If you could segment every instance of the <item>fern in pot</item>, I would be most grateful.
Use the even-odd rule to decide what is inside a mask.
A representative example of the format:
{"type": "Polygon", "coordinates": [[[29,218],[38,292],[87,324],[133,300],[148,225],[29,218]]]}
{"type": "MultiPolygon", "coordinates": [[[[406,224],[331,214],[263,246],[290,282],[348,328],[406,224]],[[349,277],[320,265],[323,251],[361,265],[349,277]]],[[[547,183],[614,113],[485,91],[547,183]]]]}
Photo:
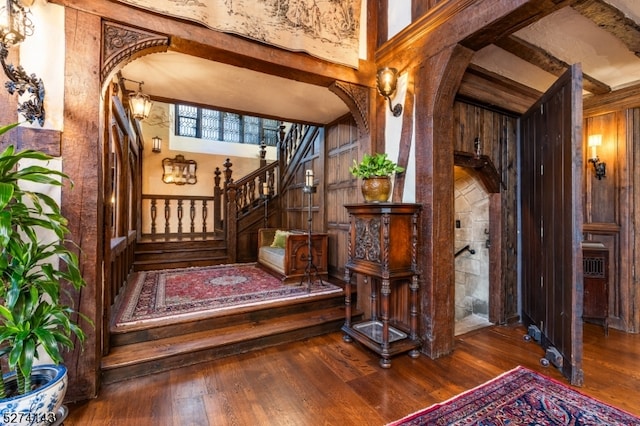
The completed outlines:
{"type": "MultiPolygon", "coordinates": [[[[86,284],[80,273],[78,256],[66,247],[67,221],[55,200],[47,194],[27,189],[25,182],[61,186],[63,180],[69,178],[64,173],[44,166],[32,165],[17,169],[18,162],[35,160],[44,161],[52,159],[49,155],[33,150],[17,151],[10,145],[0,155],[0,357],[4,374],[0,383],[0,417],[5,424],[49,425],[59,417],[67,382],[66,368],[61,364],[63,360],[61,350],[74,348],[74,336],[82,343],[86,336],[75,320],[83,317],[64,301],[66,294],[62,283],[69,282],[76,291],[86,284]],[[44,353],[53,363],[36,365],[44,353]],[[50,243],[41,237],[52,232],[56,239],[50,243]]],[[[18,124],[0,127],[0,135],[18,124]]]]}
{"type": "Polygon", "coordinates": [[[361,189],[365,202],[387,202],[391,191],[391,183],[390,179],[393,175],[404,171],[405,169],[389,159],[387,153],[375,153],[372,155],[366,153],[358,164],[354,158],[353,164],[349,169],[350,173],[355,177],[362,179],[361,189]]]}

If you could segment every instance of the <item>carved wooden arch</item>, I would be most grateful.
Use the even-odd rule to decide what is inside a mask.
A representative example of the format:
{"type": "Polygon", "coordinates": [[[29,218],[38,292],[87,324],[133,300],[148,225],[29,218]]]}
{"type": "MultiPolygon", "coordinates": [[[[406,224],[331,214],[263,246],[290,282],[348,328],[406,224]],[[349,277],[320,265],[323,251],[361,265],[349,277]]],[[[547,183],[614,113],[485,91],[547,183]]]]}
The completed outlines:
{"type": "Polygon", "coordinates": [[[340,81],[336,81],[329,86],[329,90],[338,96],[347,106],[357,125],[361,135],[365,135],[369,134],[369,123],[368,119],[369,113],[370,89],[366,87],[350,83],[340,81]]]}
{"type": "Polygon", "coordinates": [[[470,168],[476,171],[478,176],[488,193],[500,193],[501,187],[501,179],[500,175],[489,157],[485,155],[477,156],[468,152],[458,151],[454,151],[454,165],[467,168],[470,168]]]}
{"type": "Polygon", "coordinates": [[[101,67],[101,83],[104,83],[117,67],[121,67],[142,56],[153,53],[163,52],[167,51],[170,43],[169,36],[105,20],[102,24],[101,67]]]}

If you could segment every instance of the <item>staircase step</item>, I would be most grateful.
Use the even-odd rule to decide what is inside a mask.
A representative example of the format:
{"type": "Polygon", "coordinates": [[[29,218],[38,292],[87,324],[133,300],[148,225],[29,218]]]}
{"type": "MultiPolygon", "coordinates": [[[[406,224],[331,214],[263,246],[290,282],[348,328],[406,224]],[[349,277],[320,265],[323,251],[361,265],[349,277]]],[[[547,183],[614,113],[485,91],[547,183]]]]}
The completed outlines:
{"type": "Polygon", "coordinates": [[[224,310],[195,314],[183,319],[171,317],[151,323],[133,324],[124,324],[118,327],[112,326],[110,332],[110,339],[111,347],[122,346],[147,341],[163,339],[175,336],[193,333],[247,323],[260,323],[273,318],[279,318],[294,314],[311,311],[344,306],[344,293],[333,293],[331,294],[320,294],[293,300],[275,301],[271,303],[258,305],[241,307],[228,311],[224,310]]]}
{"type": "Polygon", "coordinates": [[[242,353],[283,343],[298,340],[339,330],[344,323],[344,306],[295,313],[278,318],[272,318],[201,331],[123,346],[113,347],[110,354],[103,358],[102,363],[103,383],[111,383],[211,360],[238,353],[242,353]]]}
{"type": "Polygon", "coordinates": [[[224,264],[229,262],[225,240],[200,240],[198,241],[165,241],[141,242],[137,244],[133,266],[134,271],[144,271],[164,269],[171,269],[201,266],[210,266],[224,264]]]}

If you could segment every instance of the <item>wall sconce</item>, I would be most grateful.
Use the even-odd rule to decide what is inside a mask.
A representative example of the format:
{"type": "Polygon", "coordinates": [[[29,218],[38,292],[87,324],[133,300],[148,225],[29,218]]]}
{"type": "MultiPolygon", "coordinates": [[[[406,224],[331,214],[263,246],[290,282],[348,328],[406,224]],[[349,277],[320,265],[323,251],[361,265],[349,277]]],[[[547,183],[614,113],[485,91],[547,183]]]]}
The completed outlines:
{"type": "Polygon", "coordinates": [[[197,164],[194,160],[186,160],[183,155],[176,155],[176,157],[172,159],[168,158],[163,159],[162,163],[163,169],[163,174],[162,179],[164,183],[169,184],[183,185],[188,184],[196,184],[197,180],[196,174],[197,164]]]}
{"type": "Polygon", "coordinates": [[[606,176],[606,163],[600,161],[596,151],[596,147],[602,145],[602,135],[598,134],[588,136],[588,146],[592,148],[592,153],[591,158],[588,159],[588,162],[593,164],[596,177],[599,180],[606,176]]]}
{"type": "Polygon", "coordinates": [[[141,120],[145,120],[149,116],[152,105],[152,102],[149,95],[143,94],[142,89],[143,81],[138,81],[127,79],[123,77],[122,80],[126,81],[130,81],[138,84],[138,92],[130,92],[128,96],[129,101],[129,105],[131,113],[134,119],[141,120]]]}
{"type": "Polygon", "coordinates": [[[394,117],[398,117],[402,112],[402,105],[399,103],[392,107],[391,97],[395,93],[398,79],[397,70],[394,68],[384,67],[386,68],[379,69],[377,73],[377,88],[379,92],[388,102],[390,110],[394,117]]]}
{"type": "Polygon", "coordinates": [[[156,136],[152,138],[152,152],[156,153],[160,153],[161,152],[162,140],[160,137],[156,136]]]}
{"type": "Polygon", "coordinates": [[[42,128],[45,120],[44,101],[45,91],[43,82],[33,74],[27,74],[21,66],[15,67],[11,64],[6,63],[9,48],[20,43],[28,36],[32,35],[34,29],[33,24],[29,18],[30,11],[23,6],[19,0],[7,0],[0,3],[4,3],[0,8],[0,61],[4,71],[9,80],[4,84],[10,95],[17,93],[21,96],[27,92],[30,98],[19,105],[17,111],[24,116],[29,123],[37,122],[42,128]]]}

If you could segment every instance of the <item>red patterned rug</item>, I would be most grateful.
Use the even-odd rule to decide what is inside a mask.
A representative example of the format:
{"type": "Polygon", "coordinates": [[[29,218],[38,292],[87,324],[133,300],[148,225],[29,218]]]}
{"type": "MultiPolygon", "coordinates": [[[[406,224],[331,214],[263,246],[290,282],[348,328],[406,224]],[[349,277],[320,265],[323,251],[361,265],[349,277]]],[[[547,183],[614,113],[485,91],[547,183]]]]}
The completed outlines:
{"type": "Polygon", "coordinates": [[[245,264],[140,272],[131,280],[115,322],[116,327],[124,327],[158,321],[168,317],[192,316],[210,312],[240,307],[272,303],[286,299],[306,298],[323,294],[338,293],[343,292],[340,287],[324,282],[317,281],[308,286],[306,280],[302,285],[294,284],[284,284],[252,263],[245,264]]]}
{"type": "Polygon", "coordinates": [[[623,426],[640,425],[640,419],[626,412],[582,394],[555,380],[520,366],[490,381],[440,404],[436,404],[392,423],[387,426],[446,425],[481,425],[485,426],[508,425],[534,425],[538,426],[555,425],[590,425],[623,426]]]}

